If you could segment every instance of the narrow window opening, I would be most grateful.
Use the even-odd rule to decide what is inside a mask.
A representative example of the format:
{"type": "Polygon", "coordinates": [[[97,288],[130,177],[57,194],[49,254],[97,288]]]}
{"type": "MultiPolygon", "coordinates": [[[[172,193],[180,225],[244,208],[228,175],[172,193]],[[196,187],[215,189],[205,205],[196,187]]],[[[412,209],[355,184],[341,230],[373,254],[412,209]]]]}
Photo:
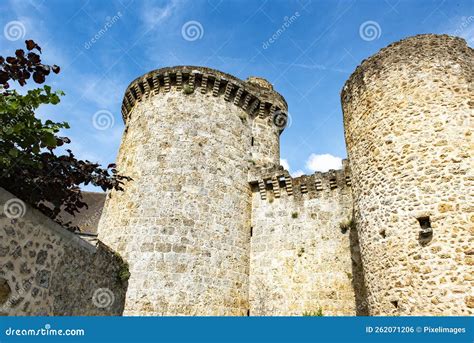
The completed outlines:
{"type": "Polygon", "coordinates": [[[419,240],[420,244],[425,245],[431,241],[433,237],[433,231],[431,225],[430,217],[428,216],[423,216],[425,217],[421,217],[417,218],[418,221],[421,229],[419,233],[419,240]]]}
{"type": "Polygon", "coordinates": [[[392,305],[396,308],[398,308],[398,301],[390,301],[392,305]]]}
{"type": "Polygon", "coordinates": [[[248,309],[247,312],[247,316],[250,316],[250,309],[248,309]]]}
{"type": "Polygon", "coordinates": [[[250,235],[252,238],[253,234],[253,227],[250,227],[250,235]]]}
{"type": "Polygon", "coordinates": [[[251,137],[251,146],[254,146],[254,137],[251,137]]]}
{"type": "Polygon", "coordinates": [[[417,218],[417,219],[419,223],[421,228],[425,230],[432,227],[431,226],[430,218],[427,216],[428,217],[423,217],[417,218]]]}

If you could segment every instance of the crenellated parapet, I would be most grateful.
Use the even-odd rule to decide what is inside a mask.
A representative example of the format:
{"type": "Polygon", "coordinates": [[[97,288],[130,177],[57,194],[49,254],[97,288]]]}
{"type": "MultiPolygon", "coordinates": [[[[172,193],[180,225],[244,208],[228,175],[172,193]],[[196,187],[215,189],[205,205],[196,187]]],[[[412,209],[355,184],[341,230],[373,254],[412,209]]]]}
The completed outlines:
{"type": "MultiPolygon", "coordinates": [[[[246,111],[251,116],[257,116],[261,118],[270,118],[274,121],[283,122],[287,116],[287,103],[281,95],[273,90],[272,86],[265,79],[251,78],[246,82],[231,75],[215,70],[203,67],[187,66],[173,67],[158,69],[148,73],[134,80],[126,90],[122,106],[122,115],[125,123],[129,117],[136,103],[153,96],[174,91],[190,94],[196,92],[203,95],[209,94],[215,97],[223,97],[225,101],[230,102],[246,111]]],[[[279,130],[283,131],[284,125],[280,125],[279,130]]]]}
{"type": "Polygon", "coordinates": [[[354,294],[354,285],[360,282],[358,267],[353,261],[351,246],[357,244],[350,241],[354,234],[340,225],[350,221],[352,210],[352,191],[350,185],[349,171],[344,162],[342,170],[333,170],[323,173],[319,172],[298,177],[291,177],[288,171],[279,166],[275,166],[252,171],[255,178],[251,180],[252,190],[251,245],[250,262],[250,285],[249,289],[250,311],[251,315],[300,315],[311,308],[323,308],[325,315],[352,315],[358,312],[354,294]]]}
{"type": "Polygon", "coordinates": [[[251,171],[249,181],[254,190],[258,190],[261,199],[266,200],[280,197],[284,193],[288,196],[293,196],[298,198],[306,194],[310,198],[315,198],[334,190],[346,188],[351,186],[351,181],[350,172],[347,160],[343,160],[343,167],[339,170],[331,170],[327,172],[317,172],[311,175],[305,175],[297,177],[291,177],[289,171],[280,166],[275,166],[251,171]]]}
{"type": "Polygon", "coordinates": [[[354,219],[360,239],[363,265],[366,281],[369,315],[451,315],[474,315],[473,288],[473,259],[469,258],[473,244],[473,214],[472,122],[474,91],[474,51],[462,38],[445,35],[424,34],[407,38],[389,45],[362,62],[345,84],[341,94],[346,144],[351,166],[354,219]]]}

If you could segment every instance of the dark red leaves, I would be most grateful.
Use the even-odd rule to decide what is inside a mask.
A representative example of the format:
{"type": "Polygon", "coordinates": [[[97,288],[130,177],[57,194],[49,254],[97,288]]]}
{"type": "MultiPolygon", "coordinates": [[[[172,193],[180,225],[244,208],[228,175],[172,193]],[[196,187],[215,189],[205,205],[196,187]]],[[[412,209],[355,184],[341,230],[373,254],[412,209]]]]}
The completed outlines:
{"type": "Polygon", "coordinates": [[[33,79],[36,83],[40,84],[44,82],[45,80],[45,75],[41,72],[36,72],[34,73],[33,74],[33,79]]]}
{"type": "Polygon", "coordinates": [[[18,58],[23,58],[24,56],[24,50],[20,49],[19,49],[17,50],[16,50],[15,54],[17,57],[18,58]]]}
{"type": "Polygon", "coordinates": [[[41,61],[41,59],[39,55],[35,53],[31,52],[29,52],[27,56],[30,62],[34,64],[39,64],[41,61]]]}
{"type": "Polygon", "coordinates": [[[32,40],[26,40],[25,43],[28,50],[30,51],[34,49],[37,49],[41,54],[41,48],[32,40]]]}
{"type": "Polygon", "coordinates": [[[6,84],[9,79],[9,74],[7,72],[0,70],[0,84],[6,84]]]}
{"type": "Polygon", "coordinates": [[[60,67],[56,65],[51,66],[42,64],[40,55],[32,51],[36,49],[41,54],[41,48],[32,40],[25,41],[28,52],[25,57],[25,52],[22,48],[15,51],[15,56],[9,56],[5,58],[0,55],[0,85],[3,85],[3,88],[9,88],[9,80],[17,81],[22,86],[26,85],[28,79],[32,76],[34,81],[40,84],[45,82],[45,78],[50,74],[51,70],[57,75],[60,71],[60,67]]]}
{"type": "MultiPolygon", "coordinates": [[[[70,222],[60,222],[58,216],[61,211],[74,215],[87,206],[82,200],[82,194],[79,186],[92,184],[106,190],[122,190],[124,182],[132,179],[117,173],[115,164],[111,164],[106,168],[102,168],[99,164],[77,159],[69,149],[62,155],[55,155],[55,149],[71,142],[68,137],[60,137],[55,134],[61,128],[69,128],[68,123],[55,123],[50,120],[42,121],[35,117],[35,109],[41,104],[55,104],[59,102],[57,95],[51,93],[51,87],[44,86],[44,93],[32,100],[13,91],[4,91],[1,95],[0,100],[5,100],[9,97],[19,96],[18,107],[9,109],[0,115],[0,128],[12,127],[11,131],[6,130],[0,140],[0,186],[6,189],[38,209],[70,230],[79,229],[71,226],[70,222]],[[1,164],[5,161],[11,161],[14,157],[15,163],[1,164]],[[11,156],[12,148],[16,156],[11,156]]],[[[41,52],[41,48],[32,40],[26,40],[26,46],[28,53],[20,49],[15,52],[15,57],[10,56],[6,58],[0,57],[0,83],[5,89],[9,87],[9,81],[17,81],[22,87],[31,76],[36,83],[43,83],[51,71],[56,74],[60,72],[60,67],[56,65],[51,66],[42,64],[40,56],[33,51],[41,52]]]]}

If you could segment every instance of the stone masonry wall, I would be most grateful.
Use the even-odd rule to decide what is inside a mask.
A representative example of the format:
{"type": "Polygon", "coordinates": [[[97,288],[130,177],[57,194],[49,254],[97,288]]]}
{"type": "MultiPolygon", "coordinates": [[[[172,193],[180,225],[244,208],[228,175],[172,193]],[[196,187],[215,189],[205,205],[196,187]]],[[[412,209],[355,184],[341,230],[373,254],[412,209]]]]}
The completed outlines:
{"type": "Polygon", "coordinates": [[[10,193],[0,187],[0,315],[118,315],[122,313],[127,282],[122,282],[118,276],[123,266],[123,261],[102,244],[95,246],[63,228],[36,210],[25,204],[10,193]]]}
{"type": "Polygon", "coordinates": [[[307,312],[317,312],[321,310],[324,315],[346,315],[365,314],[366,310],[364,301],[358,296],[356,300],[354,288],[360,293],[363,282],[358,246],[349,222],[352,217],[352,201],[350,180],[343,171],[316,174],[292,179],[287,172],[280,169],[255,183],[252,205],[252,227],[250,269],[250,315],[301,315],[307,312]],[[340,224],[344,222],[347,226],[341,229],[340,224]]]}
{"type": "Polygon", "coordinates": [[[271,113],[286,106],[283,99],[274,91],[243,82],[231,76],[211,69],[192,67],[176,67],[154,71],[132,82],[126,92],[123,109],[126,127],[117,161],[117,168],[124,174],[134,179],[126,185],[124,192],[110,192],[99,225],[99,237],[129,260],[131,275],[125,310],[126,315],[246,315],[248,308],[248,288],[250,240],[251,193],[247,178],[249,167],[259,162],[252,159],[253,122],[257,116],[266,121],[275,141],[267,143],[278,146],[278,128],[271,125],[271,113]]]}
{"type": "Polygon", "coordinates": [[[390,45],[363,62],[345,84],[342,94],[345,132],[352,177],[356,225],[358,230],[365,273],[370,315],[474,315],[474,197],[472,191],[474,187],[473,143],[474,75],[474,52],[463,39],[442,35],[419,35],[390,45]]]}

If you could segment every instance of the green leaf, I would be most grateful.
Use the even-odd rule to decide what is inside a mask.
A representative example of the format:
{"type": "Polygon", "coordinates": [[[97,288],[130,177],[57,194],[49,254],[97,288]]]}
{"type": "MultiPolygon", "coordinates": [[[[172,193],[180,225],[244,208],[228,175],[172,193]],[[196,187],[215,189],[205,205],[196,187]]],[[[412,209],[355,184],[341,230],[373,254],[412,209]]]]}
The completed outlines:
{"type": "Polygon", "coordinates": [[[43,138],[43,142],[45,145],[46,146],[50,148],[53,148],[57,146],[57,142],[55,136],[52,134],[46,134],[43,138]]]}
{"type": "Polygon", "coordinates": [[[9,155],[15,158],[18,156],[18,150],[15,148],[11,148],[9,151],[9,155]]]}
{"type": "Polygon", "coordinates": [[[9,125],[8,125],[3,128],[3,132],[4,132],[9,135],[11,135],[13,132],[13,128],[9,125]]]}
{"type": "Polygon", "coordinates": [[[18,133],[24,129],[25,128],[25,124],[22,122],[20,122],[14,125],[16,126],[13,127],[13,131],[16,133],[18,133]]]}

